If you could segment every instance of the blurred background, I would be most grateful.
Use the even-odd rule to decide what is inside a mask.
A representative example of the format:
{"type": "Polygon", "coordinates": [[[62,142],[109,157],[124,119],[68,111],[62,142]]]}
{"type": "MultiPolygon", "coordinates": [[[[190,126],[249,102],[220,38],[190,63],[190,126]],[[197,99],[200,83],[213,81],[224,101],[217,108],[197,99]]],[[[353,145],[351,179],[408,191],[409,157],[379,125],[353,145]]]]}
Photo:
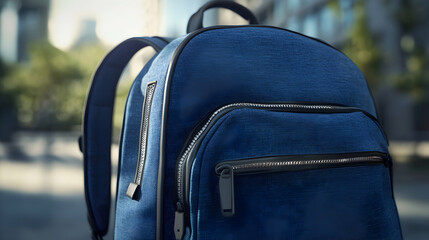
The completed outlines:
{"type": "MultiPolygon", "coordinates": [[[[0,0],[0,239],[89,239],[89,228],[86,221],[86,209],[83,194],[82,160],[77,144],[84,101],[92,73],[107,51],[126,38],[145,35],[158,35],[176,37],[184,34],[188,18],[206,1],[200,0],[0,0]]],[[[374,93],[381,120],[391,141],[390,149],[394,159],[395,169],[394,176],[395,192],[405,239],[429,239],[429,13],[429,1],[413,0],[238,0],[243,4],[253,10],[263,23],[283,27],[322,39],[340,49],[352,59],[363,71],[374,93]]],[[[132,61],[124,73],[118,91],[115,110],[115,131],[113,157],[117,159],[118,149],[117,145],[125,100],[132,81],[145,62],[154,53],[149,50],[142,50],[132,61]]],[[[246,24],[242,19],[225,10],[207,12],[205,26],[217,24],[246,24]]]]}

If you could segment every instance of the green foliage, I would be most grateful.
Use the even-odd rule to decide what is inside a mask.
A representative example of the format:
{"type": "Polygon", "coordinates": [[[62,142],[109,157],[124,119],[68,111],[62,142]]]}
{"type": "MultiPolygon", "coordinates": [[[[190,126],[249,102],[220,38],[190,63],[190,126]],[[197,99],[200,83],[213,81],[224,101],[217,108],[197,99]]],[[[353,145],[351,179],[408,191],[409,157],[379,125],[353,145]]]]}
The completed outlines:
{"type": "Polygon", "coordinates": [[[341,16],[341,7],[339,1],[340,0],[329,0],[327,3],[327,5],[333,12],[337,18],[340,18],[341,16]]]}
{"type": "MultiPolygon", "coordinates": [[[[417,2],[406,1],[402,1],[398,10],[394,15],[402,33],[401,42],[400,41],[405,65],[401,73],[388,76],[384,76],[381,71],[383,56],[368,26],[367,18],[365,12],[365,1],[359,0],[354,4],[354,10],[355,20],[354,25],[349,35],[349,39],[346,43],[343,50],[359,67],[367,78],[370,85],[374,87],[383,81],[387,81],[398,89],[411,95],[415,100],[420,101],[427,99],[429,90],[429,61],[426,49],[418,44],[415,40],[412,34],[416,27],[423,23],[421,19],[422,13],[422,8],[419,8],[417,2]]],[[[390,0],[389,2],[385,4],[390,4],[390,0]]]]}
{"type": "Polygon", "coordinates": [[[417,25],[422,22],[419,16],[424,9],[425,8],[417,8],[413,6],[412,1],[402,1],[400,2],[401,6],[397,9],[399,10],[395,13],[395,16],[399,24],[403,31],[412,31],[415,27],[417,25]]]}
{"type": "Polygon", "coordinates": [[[17,107],[16,106],[16,100],[14,96],[17,94],[12,90],[7,88],[5,79],[7,75],[8,75],[10,71],[10,67],[6,65],[3,61],[0,60],[0,109],[13,108],[17,107]]]}
{"type": "Polygon", "coordinates": [[[29,54],[30,58],[28,62],[19,64],[13,67],[7,76],[2,80],[3,90],[13,96],[18,112],[18,117],[21,127],[32,129],[45,129],[43,130],[61,129],[66,130],[80,124],[81,120],[82,110],[90,76],[97,63],[105,51],[99,47],[91,46],[87,46],[70,53],[64,52],[54,47],[50,44],[46,42],[40,42],[29,45],[29,54]]]}
{"type": "Polygon", "coordinates": [[[429,85],[429,69],[428,58],[424,51],[420,50],[420,48],[416,48],[411,51],[406,58],[406,69],[403,73],[396,75],[392,77],[392,81],[395,87],[402,91],[410,94],[415,100],[420,101],[424,100],[429,96],[427,96],[429,85]]]}
{"type": "Polygon", "coordinates": [[[349,34],[349,37],[344,46],[343,51],[347,56],[351,58],[362,71],[371,86],[376,88],[382,79],[381,78],[380,70],[382,61],[382,54],[369,28],[365,11],[365,1],[357,1],[354,7],[355,22],[349,34]]]}
{"type": "MultiPolygon", "coordinates": [[[[7,66],[0,61],[0,100],[1,114],[18,114],[18,127],[26,129],[49,130],[71,130],[80,128],[85,99],[90,83],[91,78],[99,63],[107,52],[105,48],[97,44],[89,44],[83,45],[66,52],[56,48],[47,42],[33,43],[29,48],[29,61],[11,66],[7,66]]],[[[124,106],[132,81],[121,81],[118,87],[115,103],[114,120],[114,127],[115,133],[117,136],[121,128],[124,106]]]]}
{"type": "Polygon", "coordinates": [[[427,64],[427,58],[424,54],[420,53],[415,55],[411,57],[407,60],[407,72],[392,77],[394,87],[395,85],[398,89],[408,93],[416,100],[419,101],[425,100],[427,98],[427,94],[429,83],[429,74],[428,70],[423,67],[427,64]]]}
{"type": "Polygon", "coordinates": [[[420,101],[427,100],[429,89],[429,61],[426,49],[425,48],[425,42],[418,44],[413,36],[413,31],[425,21],[422,21],[423,9],[415,2],[404,1],[398,11],[396,15],[399,25],[402,31],[401,44],[401,48],[405,63],[405,68],[402,72],[391,79],[395,87],[402,91],[410,94],[415,100],[420,101]]]}

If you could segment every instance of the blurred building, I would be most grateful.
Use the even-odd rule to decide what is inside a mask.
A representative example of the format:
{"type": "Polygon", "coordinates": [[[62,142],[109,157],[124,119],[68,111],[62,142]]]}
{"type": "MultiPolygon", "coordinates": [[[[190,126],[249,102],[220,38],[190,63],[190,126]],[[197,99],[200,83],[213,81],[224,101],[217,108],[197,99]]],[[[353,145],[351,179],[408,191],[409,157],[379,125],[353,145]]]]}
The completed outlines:
{"type": "Polygon", "coordinates": [[[3,61],[11,63],[28,59],[27,50],[27,46],[32,42],[45,39],[47,38],[48,26],[49,0],[0,0],[0,55],[3,61]]]}
{"type": "Polygon", "coordinates": [[[97,36],[96,33],[96,21],[93,19],[83,19],[85,20],[81,21],[81,26],[76,40],[75,41],[73,46],[76,47],[81,45],[90,44],[96,44],[100,42],[100,40],[97,36]]]}

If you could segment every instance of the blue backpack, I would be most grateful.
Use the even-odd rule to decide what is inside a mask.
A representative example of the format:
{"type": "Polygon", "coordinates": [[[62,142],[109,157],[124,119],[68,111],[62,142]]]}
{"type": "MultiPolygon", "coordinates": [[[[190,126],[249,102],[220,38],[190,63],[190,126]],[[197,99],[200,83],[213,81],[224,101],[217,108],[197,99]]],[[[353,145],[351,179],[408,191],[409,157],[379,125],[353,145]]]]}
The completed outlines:
{"type": "Polygon", "coordinates": [[[110,207],[111,169],[110,157],[112,114],[116,86],[122,71],[131,57],[140,49],[150,46],[158,53],[146,64],[132,85],[126,104],[121,137],[114,228],[115,239],[372,239],[402,239],[400,224],[392,190],[392,161],[388,151],[388,141],[378,120],[374,102],[364,76],[352,61],[335,48],[319,40],[282,28],[259,25],[257,19],[248,9],[231,1],[208,2],[190,18],[187,35],[173,40],[159,37],[141,37],[128,39],[120,44],[107,55],[95,73],[87,98],[80,144],[84,156],[85,192],[89,219],[94,239],[100,239],[107,233],[110,207]],[[203,12],[211,8],[225,8],[230,9],[249,21],[251,25],[202,27],[203,12]]]}

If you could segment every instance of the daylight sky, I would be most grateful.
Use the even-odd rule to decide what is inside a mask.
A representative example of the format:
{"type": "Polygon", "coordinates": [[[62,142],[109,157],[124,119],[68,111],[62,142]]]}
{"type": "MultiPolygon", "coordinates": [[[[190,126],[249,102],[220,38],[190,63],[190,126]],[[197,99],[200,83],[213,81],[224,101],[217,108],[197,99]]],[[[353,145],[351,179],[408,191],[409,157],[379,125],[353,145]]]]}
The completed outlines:
{"type": "Polygon", "coordinates": [[[185,34],[187,22],[189,18],[206,0],[51,0],[49,20],[49,38],[54,45],[62,49],[67,49],[74,43],[79,35],[83,20],[94,20],[96,23],[96,35],[105,45],[112,46],[129,37],[147,35],[155,35],[159,34],[164,36],[175,37],[185,34]]]}
{"type": "Polygon", "coordinates": [[[131,36],[139,36],[143,34],[144,18],[144,2],[148,1],[136,0],[52,0],[49,17],[49,38],[54,45],[62,49],[67,49],[73,44],[81,30],[82,21],[87,20],[96,20],[96,33],[98,38],[107,45],[113,45],[131,36]]]}

